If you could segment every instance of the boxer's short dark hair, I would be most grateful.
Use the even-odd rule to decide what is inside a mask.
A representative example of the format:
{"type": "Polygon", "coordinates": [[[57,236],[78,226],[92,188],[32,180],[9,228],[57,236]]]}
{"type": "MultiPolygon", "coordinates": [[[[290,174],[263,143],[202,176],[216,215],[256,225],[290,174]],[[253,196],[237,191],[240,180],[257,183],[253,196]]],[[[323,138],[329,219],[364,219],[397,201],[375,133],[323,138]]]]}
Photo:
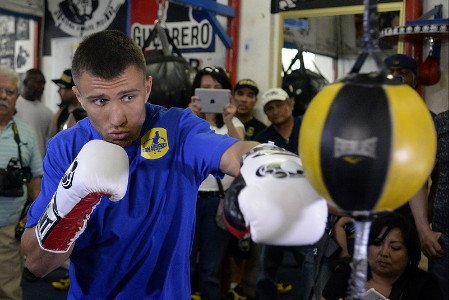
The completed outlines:
{"type": "Polygon", "coordinates": [[[146,73],[146,65],[143,53],[139,46],[129,37],[125,34],[119,31],[113,30],[105,30],[88,36],[81,42],[74,55],[72,63],[72,72],[75,83],[80,76],[82,72],[87,72],[97,77],[109,80],[115,78],[124,72],[124,70],[130,66],[135,66],[142,71],[144,77],[146,73]]]}

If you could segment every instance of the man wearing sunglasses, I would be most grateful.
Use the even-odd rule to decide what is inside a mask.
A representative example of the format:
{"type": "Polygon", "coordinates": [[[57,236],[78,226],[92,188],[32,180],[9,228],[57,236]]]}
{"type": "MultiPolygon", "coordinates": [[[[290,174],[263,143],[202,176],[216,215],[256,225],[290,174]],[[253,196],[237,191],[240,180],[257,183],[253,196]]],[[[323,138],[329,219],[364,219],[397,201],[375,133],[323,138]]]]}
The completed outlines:
{"type": "Polygon", "coordinates": [[[12,69],[0,65],[0,184],[0,299],[22,299],[21,281],[23,269],[23,257],[20,251],[20,244],[16,239],[20,239],[20,235],[15,236],[15,230],[28,197],[31,202],[36,198],[40,190],[42,170],[42,161],[34,131],[26,124],[15,116],[16,104],[19,94],[19,77],[12,69]]]}

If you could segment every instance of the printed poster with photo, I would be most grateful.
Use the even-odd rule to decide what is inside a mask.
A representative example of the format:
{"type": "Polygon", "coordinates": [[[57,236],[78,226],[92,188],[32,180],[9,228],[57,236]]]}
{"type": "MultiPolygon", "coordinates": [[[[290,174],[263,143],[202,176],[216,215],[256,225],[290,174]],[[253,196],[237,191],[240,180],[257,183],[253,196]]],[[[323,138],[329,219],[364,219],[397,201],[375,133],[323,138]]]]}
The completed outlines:
{"type": "Polygon", "coordinates": [[[127,32],[127,1],[123,0],[115,0],[103,1],[95,0],[85,1],[63,0],[47,0],[45,16],[44,54],[45,55],[52,55],[51,43],[52,39],[70,37],[82,38],[93,33],[108,29],[115,29],[123,32],[127,32]]]}
{"type": "Polygon", "coordinates": [[[37,45],[35,45],[33,29],[35,21],[28,19],[14,16],[2,15],[0,18],[0,64],[8,66],[15,69],[19,73],[24,73],[27,69],[35,67],[34,63],[35,61],[37,45]]]}
{"type": "MultiPolygon", "coordinates": [[[[93,0],[80,2],[71,0],[47,0],[46,4],[43,52],[44,56],[52,56],[52,39],[74,37],[80,39],[92,33],[108,29],[115,29],[129,34],[141,47],[151,31],[157,18],[158,6],[158,1],[150,0],[113,0],[105,1],[93,0]]],[[[165,26],[177,46],[186,58],[196,65],[214,65],[225,66],[226,49],[207,17],[205,11],[194,9],[190,6],[179,5],[166,1],[167,9],[165,26]]],[[[217,16],[219,23],[226,29],[227,18],[217,16]]],[[[148,48],[158,47],[158,40],[148,48]]]]}
{"type": "Polygon", "coordinates": [[[15,68],[16,72],[20,73],[24,73],[25,72],[29,69],[33,68],[33,43],[29,40],[22,41],[18,39],[15,43],[15,61],[14,59],[15,64],[15,68]]]}
{"type": "MultiPolygon", "coordinates": [[[[166,17],[163,26],[168,29],[168,34],[187,60],[194,66],[201,67],[207,65],[225,66],[226,49],[209,20],[205,11],[192,8],[192,6],[181,5],[166,1],[166,17]]],[[[130,35],[141,48],[150,34],[158,17],[158,1],[146,0],[133,0],[129,2],[131,6],[130,23],[130,35]]],[[[160,43],[157,38],[146,50],[158,48],[161,49],[160,43]]],[[[217,15],[217,18],[222,27],[226,28],[227,19],[217,15]]]]}
{"type": "Polygon", "coordinates": [[[15,39],[16,41],[15,32],[15,17],[11,16],[0,16],[0,64],[9,66],[10,67],[14,67],[14,61],[15,39]]]}

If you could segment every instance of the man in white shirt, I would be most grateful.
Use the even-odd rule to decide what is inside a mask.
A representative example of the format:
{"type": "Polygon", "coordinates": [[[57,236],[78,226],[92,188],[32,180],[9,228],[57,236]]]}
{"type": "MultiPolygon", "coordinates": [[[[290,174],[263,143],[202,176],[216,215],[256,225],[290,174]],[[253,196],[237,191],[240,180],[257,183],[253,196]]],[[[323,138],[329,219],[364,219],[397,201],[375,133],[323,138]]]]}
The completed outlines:
{"type": "Polygon", "coordinates": [[[43,93],[45,85],[45,78],[42,72],[37,69],[31,69],[26,72],[24,76],[21,95],[19,97],[17,101],[16,108],[17,112],[16,116],[21,119],[34,129],[37,137],[37,141],[42,157],[45,155],[46,149],[46,144],[49,137],[53,115],[53,113],[40,99],[43,93]]]}

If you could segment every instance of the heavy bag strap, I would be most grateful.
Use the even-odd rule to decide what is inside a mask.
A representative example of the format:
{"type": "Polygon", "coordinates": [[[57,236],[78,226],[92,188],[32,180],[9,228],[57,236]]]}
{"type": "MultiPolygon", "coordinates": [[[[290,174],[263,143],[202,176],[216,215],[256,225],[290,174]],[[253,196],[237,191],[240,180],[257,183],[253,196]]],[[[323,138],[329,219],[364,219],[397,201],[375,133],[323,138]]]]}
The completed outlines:
{"type": "Polygon", "coordinates": [[[167,40],[172,47],[172,51],[175,53],[180,57],[182,57],[182,54],[178,47],[175,44],[173,40],[170,36],[167,28],[164,28],[164,30],[166,34],[165,37],[166,35],[167,40]]]}
{"type": "Polygon", "coordinates": [[[155,26],[151,31],[149,35],[145,41],[142,47],[142,51],[143,51],[153,42],[156,37],[157,33],[156,28],[155,26]]]}
{"type": "Polygon", "coordinates": [[[169,49],[168,35],[166,31],[157,23],[155,26],[155,28],[159,37],[160,41],[161,41],[162,49],[164,56],[170,56],[171,54],[170,47],[169,49]]]}
{"type": "Polygon", "coordinates": [[[378,43],[378,23],[379,17],[376,0],[363,0],[364,5],[363,26],[364,35],[363,33],[363,46],[362,51],[357,58],[349,74],[354,74],[359,72],[365,61],[368,56],[371,56],[374,60],[379,71],[385,75],[387,74],[386,66],[384,65],[382,60],[380,56],[380,51],[378,43]]]}
{"type": "Polygon", "coordinates": [[[168,29],[164,28],[158,23],[156,23],[150,34],[143,44],[142,49],[143,51],[154,41],[157,36],[159,36],[161,43],[162,49],[164,56],[169,56],[173,53],[172,52],[176,53],[179,57],[183,57],[180,51],[170,36],[168,32],[168,29]],[[172,48],[170,51],[170,44],[172,48]]]}
{"type": "Polygon", "coordinates": [[[225,193],[221,179],[217,178],[214,179],[216,179],[219,190],[220,195],[223,199],[225,197],[225,193]]]}
{"type": "Polygon", "coordinates": [[[305,73],[306,71],[305,65],[304,62],[302,46],[298,51],[294,58],[292,60],[289,66],[285,72],[286,73],[290,71],[296,61],[299,60],[300,64],[300,69],[301,73],[305,73]]]}

